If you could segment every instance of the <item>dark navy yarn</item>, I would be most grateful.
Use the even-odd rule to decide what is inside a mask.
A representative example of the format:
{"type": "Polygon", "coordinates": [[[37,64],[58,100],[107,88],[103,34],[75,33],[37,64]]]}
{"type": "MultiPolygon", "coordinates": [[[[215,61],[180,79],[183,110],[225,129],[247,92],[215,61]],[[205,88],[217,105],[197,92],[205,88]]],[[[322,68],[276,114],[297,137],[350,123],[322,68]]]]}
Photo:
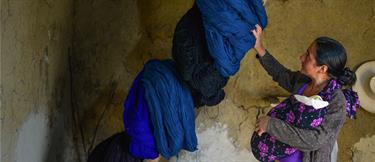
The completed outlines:
{"type": "Polygon", "coordinates": [[[128,136],[125,132],[121,132],[114,135],[108,138],[96,146],[92,152],[90,154],[87,161],[90,162],[142,162],[143,160],[144,159],[139,159],[133,156],[129,153],[130,136],[128,136]]]}
{"type": "Polygon", "coordinates": [[[262,0],[197,0],[196,2],[201,12],[209,51],[214,60],[215,65],[216,67],[222,75],[227,77],[235,74],[239,70],[241,61],[249,49],[253,47],[255,43],[255,38],[251,32],[252,29],[255,29],[255,25],[258,24],[264,29],[267,24],[267,18],[265,9],[262,0]]]}
{"type": "Polygon", "coordinates": [[[172,50],[172,58],[176,61],[177,69],[180,74],[189,87],[191,91],[194,101],[194,106],[199,107],[205,105],[212,106],[218,104],[224,99],[225,95],[223,88],[227,83],[228,78],[221,75],[214,65],[214,61],[210,55],[207,47],[207,43],[205,37],[204,29],[200,12],[196,4],[180,19],[177,25],[174,34],[172,50]]]}

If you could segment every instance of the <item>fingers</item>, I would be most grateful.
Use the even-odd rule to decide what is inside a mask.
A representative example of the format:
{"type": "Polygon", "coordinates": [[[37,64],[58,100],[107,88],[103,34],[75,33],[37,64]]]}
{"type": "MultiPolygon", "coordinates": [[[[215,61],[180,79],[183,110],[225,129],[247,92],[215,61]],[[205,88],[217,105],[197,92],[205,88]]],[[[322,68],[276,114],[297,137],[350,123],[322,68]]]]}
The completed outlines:
{"type": "Polygon", "coordinates": [[[262,132],[260,127],[260,123],[259,118],[256,122],[254,131],[257,132],[258,136],[260,131],[261,132],[262,132]]]}
{"type": "Polygon", "coordinates": [[[254,131],[257,132],[257,133],[260,137],[265,131],[261,129],[258,127],[256,127],[254,131]]]}
{"type": "Polygon", "coordinates": [[[259,127],[255,127],[254,131],[257,132],[259,131],[259,127]]]}
{"type": "Polygon", "coordinates": [[[260,25],[256,24],[255,27],[255,29],[251,30],[251,31],[256,38],[259,38],[260,34],[261,36],[262,30],[262,29],[260,25]]]}
{"type": "Polygon", "coordinates": [[[258,36],[262,34],[262,29],[257,23],[255,27],[257,28],[255,29],[258,36]]]}
{"type": "Polygon", "coordinates": [[[254,131],[257,132],[258,135],[260,136],[267,131],[262,127],[262,122],[264,117],[261,117],[257,120],[256,121],[255,127],[254,131]]]}
{"type": "Polygon", "coordinates": [[[255,29],[253,30],[251,30],[251,31],[256,38],[258,38],[258,34],[255,29]]]}
{"type": "Polygon", "coordinates": [[[258,136],[260,136],[266,131],[260,130],[258,130],[257,132],[258,136]]]}
{"type": "Polygon", "coordinates": [[[260,25],[258,24],[255,25],[257,32],[262,32],[262,29],[260,25]]]}

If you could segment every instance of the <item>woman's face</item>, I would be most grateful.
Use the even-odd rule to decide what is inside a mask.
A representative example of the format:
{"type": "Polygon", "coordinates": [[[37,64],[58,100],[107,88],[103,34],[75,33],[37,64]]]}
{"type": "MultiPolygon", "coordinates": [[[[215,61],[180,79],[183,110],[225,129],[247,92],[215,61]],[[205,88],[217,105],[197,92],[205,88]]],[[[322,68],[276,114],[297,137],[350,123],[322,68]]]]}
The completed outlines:
{"type": "Polygon", "coordinates": [[[316,65],[316,45],[314,41],[309,47],[306,52],[301,55],[300,58],[301,64],[301,68],[300,72],[304,74],[311,78],[316,78],[318,74],[319,68],[320,70],[319,66],[316,65]]]}

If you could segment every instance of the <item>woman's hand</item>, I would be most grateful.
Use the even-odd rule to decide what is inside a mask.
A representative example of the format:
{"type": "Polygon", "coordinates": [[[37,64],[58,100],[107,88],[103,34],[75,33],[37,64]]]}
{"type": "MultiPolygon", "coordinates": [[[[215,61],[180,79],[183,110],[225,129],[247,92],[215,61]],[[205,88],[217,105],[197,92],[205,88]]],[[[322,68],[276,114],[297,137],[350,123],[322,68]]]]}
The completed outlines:
{"type": "Polygon", "coordinates": [[[254,48],[259,55],[262,56],[266,53],[265,49],[262,44],[262,28],[257,24],[255,25],[256,29],[255,29],[251,31],[255,37],[256,38],[256,42],[255,43],[254,48]]]}
{"type": "Polygon", "coordinates": [[[266,132],[268,124],[270,117],[268,116],[263,116],[259,118],[256,122],[255,133],[256,131],[259,136],[260,136],[264,133],[266,132]]]}

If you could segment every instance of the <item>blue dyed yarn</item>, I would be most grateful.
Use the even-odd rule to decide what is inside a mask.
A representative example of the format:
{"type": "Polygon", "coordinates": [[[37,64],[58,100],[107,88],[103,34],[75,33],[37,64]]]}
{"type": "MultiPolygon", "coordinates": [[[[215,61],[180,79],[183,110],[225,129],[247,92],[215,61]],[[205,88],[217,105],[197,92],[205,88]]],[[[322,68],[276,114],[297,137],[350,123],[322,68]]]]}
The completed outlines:
{"type": "Polygon", "coordinates": [[[192,95],[195,107],[199,107],[204,105],[213,106],[218,104],[225,98],[225,93],[223,88],[227,83],[229,77],[223,77],[215,66],[212,58],[209,53],[206,42],[204,29],[200,12],[196,4],[180,19],[181,20],[177,23],[173,39],[172,52],[172,58],[176,63],[179,74],[190,90],[192,95]]]}
{"type": "Polygon", "coordinates": [[[157,149],[153,135],[152,127],[151,122],[149,118],[149,113],[148,106],[144,97],[145,91],[144,87],[140,83],[140,79],[144,73],[141,71],[134,80],[124,104],[123,120],[126,133],[131,137],[129,148],[129,152],[135,157],[142,159],[154,159],[158,157],[157,149]]]}
{"type": "Polygon", "coordinates": [[[180,150],[183,149],[190,151],[195,151],[197,148],[197,139],[195,131],[195,121],[193,101],[189,90],[181,80],[176,70],[175,63],[171,60],[157,61],[159,60],[153,60],[146,63],[143,70],[143,74],[141,81],[145,89],[145,96],[149,109],[149,114],[153,127],[154,138],[156,142],[159,153],[166,158],[177,155],[180,150]]]}
{"type": "Polygon", "coordinates": [[[262,0],[197,0],[196,2],[201,12],[209,51],[215,62],[215,66],[223,76],[227,77],[235,74],[239,69],[241,61],[249,49],[253,47],[256,39],[251,32],[252,29],[255,29],[255,25],[258,24],[264,29],[267,24],[267,19],[266,12],[262,3],[262,0]]]}

